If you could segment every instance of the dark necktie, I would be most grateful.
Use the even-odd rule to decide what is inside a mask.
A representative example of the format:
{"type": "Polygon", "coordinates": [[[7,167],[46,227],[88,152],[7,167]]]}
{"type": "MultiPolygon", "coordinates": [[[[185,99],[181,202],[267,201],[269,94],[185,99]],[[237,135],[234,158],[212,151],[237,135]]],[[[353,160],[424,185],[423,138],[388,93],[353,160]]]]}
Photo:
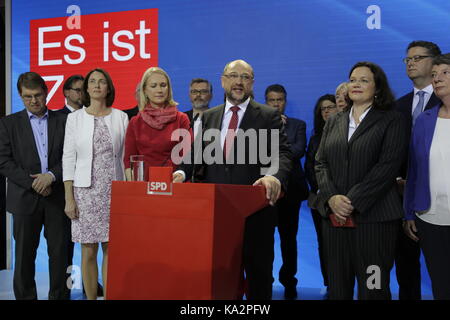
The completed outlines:
{"type": "Polygon", "coordinates": [[[224,147],[223,147],[225,159],[226,159],[229,154],[230,151],[233,144],[233,139],[234,141],[235,134],[237,127],[239,117],[238,116],[238,111],[241,109],[237,106],[234,106],[230,108],[230,109],[233,113],[230,121],[225,139],[224,143],[224,147]]]}
{"type": "Polygon", "coordinates": [[[419,91],[415,94],[419,95],[419,101],[416,106],[413,112],[413,126],[415,122],[415,121],[422,111],[424,106],[424,97],[425,91],[419,91]]]}

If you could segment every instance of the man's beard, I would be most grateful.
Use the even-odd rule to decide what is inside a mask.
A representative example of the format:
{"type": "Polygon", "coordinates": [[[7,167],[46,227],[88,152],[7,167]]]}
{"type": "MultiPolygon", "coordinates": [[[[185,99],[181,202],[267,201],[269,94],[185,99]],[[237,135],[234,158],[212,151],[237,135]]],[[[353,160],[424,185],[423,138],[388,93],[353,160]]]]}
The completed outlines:
{"type": "Polygon", "coordinates": [[[208,108],[209,104],[209,102],[203,101],[193,101],[192,103],[193,109],[203,109],[208,108]]]}
{"type": "Polygon", "coordinates": [[[72,101],[71,100],[72,104],[76,105],[80,108],[83,107],[83,104],[81,99],[77,101],[72,101]]]}

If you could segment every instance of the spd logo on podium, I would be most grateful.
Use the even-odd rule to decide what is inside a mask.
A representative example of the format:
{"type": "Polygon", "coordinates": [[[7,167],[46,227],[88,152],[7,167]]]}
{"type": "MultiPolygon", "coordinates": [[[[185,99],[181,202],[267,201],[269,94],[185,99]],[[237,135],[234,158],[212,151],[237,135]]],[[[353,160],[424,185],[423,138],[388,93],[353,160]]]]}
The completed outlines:
{"type": "Polygon", "coordinates": [[[172,195],[172,171],[173,171],[172,167],[149,167],[149,176],[148,189],[146,193],[156,195],[172,195]]]}

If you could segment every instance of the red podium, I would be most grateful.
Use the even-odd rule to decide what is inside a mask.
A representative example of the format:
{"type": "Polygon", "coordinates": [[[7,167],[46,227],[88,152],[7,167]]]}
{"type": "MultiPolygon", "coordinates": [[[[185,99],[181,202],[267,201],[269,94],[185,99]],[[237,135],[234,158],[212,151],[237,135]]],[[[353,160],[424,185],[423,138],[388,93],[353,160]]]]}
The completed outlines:
{"type": "Polygon", "coordinates": [[[246,217],[268,205],[263,187],[248,186],[181,183],[173,184],[172,195],[147,194],[149,187],[148,182],[132,182],[114,181],[112,187],[112,199],[111,204],[107,299],[203,300],[216,299],[236,299],[240,281],[242,248],[244,224],[246,217]]]}

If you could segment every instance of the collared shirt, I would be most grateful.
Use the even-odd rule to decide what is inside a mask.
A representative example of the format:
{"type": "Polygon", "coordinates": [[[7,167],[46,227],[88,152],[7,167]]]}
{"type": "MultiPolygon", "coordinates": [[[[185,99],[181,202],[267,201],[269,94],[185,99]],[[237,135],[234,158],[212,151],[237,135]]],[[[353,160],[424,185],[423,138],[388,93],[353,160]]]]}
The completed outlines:
{"type": "Polygon", "coordinates": [[[418,94],[417,93],[417,92],[421,91],[425,91],[424,98],[423,110],[421,110],[422,112],[425,108],[425,107],[427,104],[433,93],[433,89],[432,84],[431,84],[426,87],[422,89],[418,89],[414,87],[414,93],[411,111],[411,114],[413,114],[416,107],[420,99],[418,94]]]}
{"type": "Polygon", "coordinates": [[[367,109],[359,118],[359,123],[357,126],[356,122],[353,117],[353,106],[351,109],[349,113],[349,125],[348,138],[348,142],[351,138],[351,137],[363,120],[372,107],[372,106],[368,108],[367,109]]]}
{"type": "MultiPolygon", "coordinates": [[[[42,118],[40,118],[35,115],[31,113],[27,110],[27,112],[30,122],[35,140],[36,148],[37,149],[41,165],[41,173],[45,173],[49,172],[48,167],[48,109],[42,118]]],[[[50,172],[52,175],[54,177],[53,173],[50,172]]]]}
{"type": "Polygon", "coordinates": [[[71,111],[69,112],[73,112],[77,110],[71,106],[67,104],[65,106],[71,111]]]}
{"type": "MultiPolygon", "coordinates": [[[[231,111],[230,108],[236,105],[232,104],[227,100],[225,106],[224,114],[222,122],[221,133],[221,145],[223,149],[223,147],[226,136],[233,112],[231,111]]],[[[250,101],[249,97],[247,100],[242,103],[238,105],[237,105],[240,109],[238,112],[238,121],[237,128],[239,128],[241,122],[244,114],[248,105],[250,101]]]]}
{"type": "Polygon", "coordinates": [[[201,131],[202,117],[200,114],[195,121],[193,126],[194,138],[194,140],[197,135],[199,131],[200,129],[201,131]]]}

